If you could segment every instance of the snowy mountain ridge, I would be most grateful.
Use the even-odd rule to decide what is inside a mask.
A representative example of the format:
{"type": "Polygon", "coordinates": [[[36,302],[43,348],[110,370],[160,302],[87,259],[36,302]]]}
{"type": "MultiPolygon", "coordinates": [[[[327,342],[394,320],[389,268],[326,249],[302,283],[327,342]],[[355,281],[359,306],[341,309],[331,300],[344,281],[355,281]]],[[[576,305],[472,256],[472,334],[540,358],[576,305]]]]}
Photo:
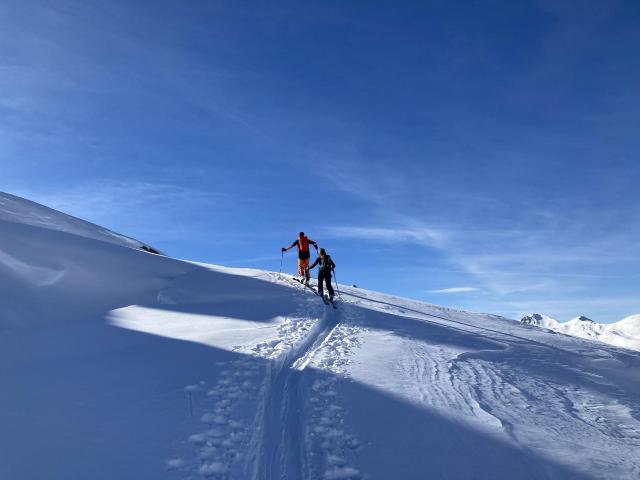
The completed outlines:
{"type": "Polygon", "coordinates": [[[149,254],[128,241],[105,241],[103,229],[15,197],[0,205],[0,420],[0,478],[65,480],[75,478],[136,480],[142,478],[225,480],[369,480],[442,478],[507,480],[542,479],[637,478],[640,472],[640,353],[527,326],[495,316],[461,311],[341,285],[337,310],[325,306],[313,291],[276,272],[221,267],[149,254]]]}
{"type": "Polygon", "coordinates": [[[629,316],[619,322],[608,324],[600,324],[585,316],[580,316],[572,319],[564,323],[545,315],[534,313],[521,318],[521,323],[549,329],[561,333],[587,339],[595,340],[621,347],[640,351],[640,314],[629,316]]]}
{"type": "Polygon", "coordinates": [[[91,223],[66,214],[37,203],[0,191],[0,221],[10,222],[53,230],[124,246],[149,250],[153,248],[142,242],[91,223]]]}
{"type": "Polygon", "coordinates": [[[556,327],[559,323],[558,321],[548,316],[540,314],[535,313],[522,317],[521,322],[526,325],[530,325],[535,326],[552,329],[556,327]]]}

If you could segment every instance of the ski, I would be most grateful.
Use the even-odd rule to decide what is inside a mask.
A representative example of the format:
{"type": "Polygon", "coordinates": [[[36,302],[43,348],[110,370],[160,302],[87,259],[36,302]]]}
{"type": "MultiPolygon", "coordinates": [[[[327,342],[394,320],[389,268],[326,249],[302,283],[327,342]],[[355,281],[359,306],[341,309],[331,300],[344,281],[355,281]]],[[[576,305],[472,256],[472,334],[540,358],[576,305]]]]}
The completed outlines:
{"type": "Polygon", "coordinates": [[[314,293],[314,294],[319,295],[319,294],[316,289],[314,289],[312,285],[309,283],[305,283],[296,277],[293,277],[293,280],[305,287],[314,293]]]}
{"type": "Polygon", "coordinates": [[[296,277],[292,277],[293,280],[302,285],[311,291],[315,294],[321,297],[322,300],[325,305],[331,305],[334,309],[338,309],[337,308],[335,304],[333,300],[328,300],[325,296],[320,294],[315,288],[308,283],[303,283],[300,279],[296,277]]]}
{"type": "Polygon", "coordinates": [[[322,299],[325,304],[325,305],[329,306],[330,305],[334,308],[332,309],[337,309],[337,307],[334,302],[335,301],[325,298],[327,297],[322,296],[322,299]]]}
{"type": "MultiPolygon", "coordinates": [[[[296,277],[292,277],[293,280],[302,285],[305,287],[309,288],[309,289],[313,290],[312,286],[308,283],[302,281],[298,278],[296,277]]],[[[315,290],[314,291],[315,293],[315,290]]]]}
{"type": "Polygon", "coordinates": [[[324,304],[328,306],[331,305],[334,309],[338,309],[337,308],[333,300],[331,299],[326,298],[324,295],[320,295],[320,294],[316,292],[322,299],[324,304]]]}

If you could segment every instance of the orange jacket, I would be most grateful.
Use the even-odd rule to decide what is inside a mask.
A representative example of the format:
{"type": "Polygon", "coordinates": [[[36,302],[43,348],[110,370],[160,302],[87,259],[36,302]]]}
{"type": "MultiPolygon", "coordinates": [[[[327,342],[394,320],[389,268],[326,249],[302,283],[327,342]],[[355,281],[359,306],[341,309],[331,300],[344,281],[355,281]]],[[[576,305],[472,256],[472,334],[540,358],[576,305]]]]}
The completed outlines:
{"type": "Polygon", "coordinates": [[[297,246],[298,250],[298,252],[309,252],[309,244],[314,245],[317,249],[317,245],[316,242],[312,240],[305,236],[303,236],[298,239],[291,244],[287,249],[289,249],[293,247],[293,246],[297,246]]]}

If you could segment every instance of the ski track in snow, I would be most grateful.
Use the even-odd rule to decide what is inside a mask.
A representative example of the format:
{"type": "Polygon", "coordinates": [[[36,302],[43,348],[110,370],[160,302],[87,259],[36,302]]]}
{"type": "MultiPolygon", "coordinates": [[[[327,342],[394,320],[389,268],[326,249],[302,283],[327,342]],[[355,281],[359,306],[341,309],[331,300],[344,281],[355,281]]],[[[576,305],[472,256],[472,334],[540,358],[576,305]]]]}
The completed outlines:
{"type": "MultiPolygon", "coordinates": [[[[573,387],[562,383],[560,377],[569,367],[565,365],[558,365],[556,361],[525,346],[504,349],[501,353],[502,361],[490,361],[482,357],[487,353],[467,354],[452,361],[451,368],[457,369],[453,384],[454,390],[464,398],[473,400],[473,404],[468,404],[477,418],[495,419],[499,428],[517,444],[536,447],[534,440],[528,436],[528,430],[536,430],[543,421],[549,439],[560,441],[570,432],[572,437],[592,438],[596,437],[609,438],[609,442],[617,443],[616,448],[628,452],[628,458],[633,458],[640,444],[640,424],[636,421],[633,427],[628,421],[631,416],[631,405],[624,405],[623,400],[615,401],[593,389],[573,387]],[[538,371],[558,371],[558,382],[541,381],[534,375],[528,374],[522,362],[536,362],[538,371]]],[[[618,460],[613,458],[606,462],[600,459],[594,467],[603,470],[616,471],[618,460]]],[[[578,445],[582,452],[593,450],[586,456],[591,459],[598,458],[597,451],[588,442],[578,445]]],[[[580,371],[571,371],[571,375],[581,375],[580,371]]]]}
{"type": "MultiPolygon", "coordinates": [[[[209,403],[201,418],[204,428],[187,439],[196,449],[197,463],[190,465],[179,458],[167,461],[167,469],[185,474],[184,478],[276,480],[315,479],[323,480],[368,478],[354,466],[363,443],[346,425],[346,411],[339,398],[340,382],[349,381],[349,366],[354,350],[360,347],[362,333],[368,330],[361,325],[362,310],[350,306],[369,302],[360,300],[341,302],[336,310],[325,305],[306,288],[270,273],[271,282],[288,284],[298,290],[298,312],[282,321],[274,338],[255,345],[236,346],[236,351],[248,354],[247,358],[219,366],[222,370],[218,384],[190,386],[194,390],[206,390],[209,403]],[[257,412],[252,422],[244,423],[233,415],[235,407],[250,398],[257,398],[257,412]]],[[[558,354],[562,349],[509,333],[447,317],[446,310],[442,315],[383,305],[379,310],[415,319],[486,339],[487,348],[460,351],[435,343],[406,341],[406,355],[399,356],[393,368],[404,383],[402,388],[418,403],[447,414],[455,410],[460,420],[507,438],[510,443],[531,449],[544,448],[538,435],[541,421],[550,439],[560,441],[571,431],[573,437],[609,439],[631,459],[640,445],[640,426],[634,406],[591,389],[580,388],[562,383],[563,375],[586,376],[585,372],[565,364],[558,364],[558,354]],[[525,368],[532,365],[539,371],[552,371],[558,382],[538,378],[525,368]]],[[[619,459],[606,460],[588,445],[579,444],[590,467],[616,473],[619,459]]],[[[640,475],[640,466],[632,461],[624,471],[640,475]]],[[[531,465],[534,476],[539,466],[531,465]]]]}
{"type": "Polygon", "coordinates": [[[265,480],[311,478],[340,479],[360,479],[360,472],[346,463],[346,450],[359,446],[357,439],[342,429],[342,409],[336,401],[337,394],[336,389],[337,377],[331,376],[322,380],[315,380],[310,385],[312,375],[307,375],[307,367],[316,365],[334,374],[343,373],[342,367],[347,363],[351,347],[357,344],[357,327],[351,325],[352,319],[343,312],[349,308],[344,305],[336,310],[318,302],[317,298],[304,289],[305,301],[301,306],[302,314],[316,318],[312,327],[305,326],[306,335],[276,362],[270,364],[264,388],[264,395],[262,421],[263,429],[252,478],[265,480]]]}
{"type": "MultiPolygon", "coordinates": [[[[528,432],[538,430],[542,419],[549,440],[561,443],[568,433],[573,437],[609,439],[632,463],[640,446],[640,423],[634,413],[634,406],[621,399],[617,401],[593,389],[571,387],[560,382],[562,374],[586,377],[585,372],[557,363],[557,357],[545,353],[536,342],[523,341],[503,332],[504,345],[496,345],[496,349],[462,353],[452,358],[447,357],[452,353],[436,346],[407,342],[407,348],[411,353],[397,361],[398,372],[412,380],[406,390],[414,389],[414,396],[421,403],[442,411],[455,410],[473,422],[480,422],[489,428],[508,437],[512,443],[535,449],[538,438],[529,437],[528,432]],[[552,383],[547,379],[539,380],[523,368],[526,361],[536,365],[536,370],[555,372],[560,379],[552,383]],[[629,418],[637,421],[630,425],[629,418]],[[527,415],[520,415],[524,409],[527,415]]],[[[585,456],[593,464],[589,467],[602,471],[616,472],[619,467],[619,458],[604,460],[595,447],[586,442],[574,445],[576,449],[588,452],[585,456]]],[[[640,477],[640,467],[637,459],[631,467],[635,479],[640,477]]],[[[425,317],[433,317],[426,312],[425,317]]]]}
{"type": "Polygon", "coordinates": [[[313,365],[318,368],[332,373],[332,375],[314,379],[309,394],[310,411],[304,440],[309,450],[304,478],[323,478],[327,480],[340,479],[357,479],[362,478],[361,472],[348,464],[356,457],[361,444],[357,436],[345,428],[345,409],[340,405],[338,391],[340,382],[348,380],[346,368],[350,362],[352,351],[360,346],[359,337],[363,330],[359,325],[358,315],[352,315],[348,305],[342,304],[343,319],[324,340],[320,348],[314,352],[313,365]]]}
{"type": "Polygon", "coordinates": [[[357,325],[357,315],[350,315],[348,304],[333,310],[304,287],[270,273],[271,280],[277,283],[286,282],[300,291],[297,315],[286,318],[278,327],[275,338],[250,346],[236,346],[235,351],[251,354],[247,358],[231,362],[220,362],[215,366],[221,369],[219,382],[209,388],[204,382],[184,387],[188,395],[206,392],[205,412],[199,417],[205,428],[189,436],[188,442],[196,448],[196,461],[189,464],[180,457],[166,461],[166,470],[180,473],[185,478],[204,478],[214,480],[227,480],[233,478],[251,478],[257,480],[316,478],[329,480],[361,478],[360,471],[348,465],[347,458],[360,447],[359,439],[343,430],[344,410],[338,403],[336,387],[345,371],[352,349],[359,347],[358,334],[363,329],[357,325]],[[257,414],[252,425],[247,425],[233,416],[234,409],[243,401],[258,396],[257,414]],[[316,366],[336,375],[318,379],[306,378],[309,366],[316,366]],[[265,367],[255,359],[268,360],[265,367]]]}

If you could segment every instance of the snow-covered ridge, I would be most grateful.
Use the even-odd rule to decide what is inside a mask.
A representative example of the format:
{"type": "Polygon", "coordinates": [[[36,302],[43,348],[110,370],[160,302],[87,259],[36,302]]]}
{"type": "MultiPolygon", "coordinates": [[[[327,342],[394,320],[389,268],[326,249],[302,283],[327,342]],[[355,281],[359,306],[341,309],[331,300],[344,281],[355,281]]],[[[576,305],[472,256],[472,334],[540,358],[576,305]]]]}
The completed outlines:
{"type": "Polygon", "coordinates": [[[63,232],[119,245],[143,249],[149,251],[158,251],[144,243],[126,236],[50,208],[32,201],[0,191],[0,221],[16,223],[63,232]]]}
{"type": "Polygon", "coordinates": [[[12,327],[25,326],[84,317],[112,308],[127,305],[148,295],[155,295],[149,287],[163,284],[167,277],[186,270],[185,264],[144,252],[155,250],[141,242],[28,200],[0,192],[0,306],[0,331],[12,327]]]}
{"type": "Polygon", "coordinates": [[[564,323],[545,315],[534,313],[521,318],[521,323],[545,328],[562,333],[588,339],[595,340],[621,347],[640,351],[640,314],[627,317],[619,322],[608,324],[600,324],[585,316],[579,316],[564,323]]]}

